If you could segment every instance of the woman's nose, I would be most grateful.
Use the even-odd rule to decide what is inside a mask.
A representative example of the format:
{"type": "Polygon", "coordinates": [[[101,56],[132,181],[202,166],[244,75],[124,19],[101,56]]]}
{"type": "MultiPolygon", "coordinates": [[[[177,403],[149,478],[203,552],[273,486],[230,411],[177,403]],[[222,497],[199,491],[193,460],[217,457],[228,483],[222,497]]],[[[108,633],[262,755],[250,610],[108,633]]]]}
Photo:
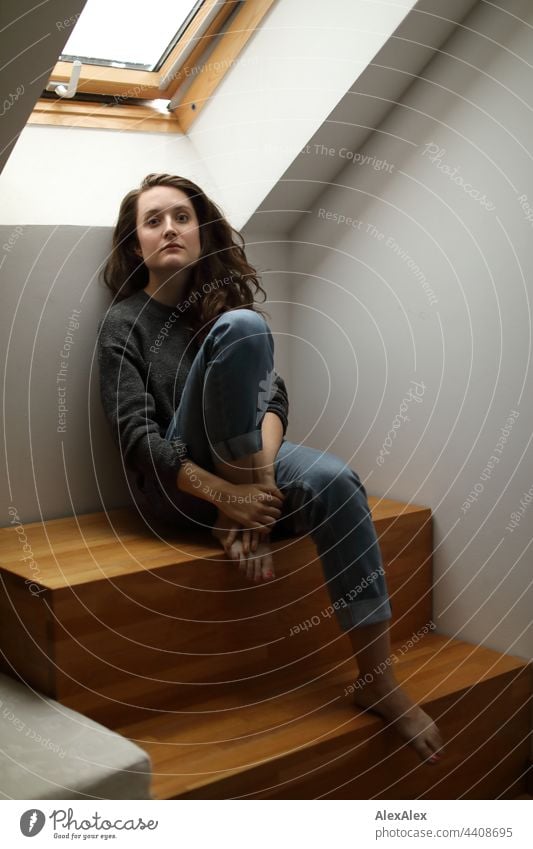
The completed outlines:
{"type": "Polygon", "coordinates": [[[165,235],[169,234],[170,233],[176,233],[177,229],[175,224],[176,223],[171,220],[169,220],[166,224],[164,229],[165,235]]]}

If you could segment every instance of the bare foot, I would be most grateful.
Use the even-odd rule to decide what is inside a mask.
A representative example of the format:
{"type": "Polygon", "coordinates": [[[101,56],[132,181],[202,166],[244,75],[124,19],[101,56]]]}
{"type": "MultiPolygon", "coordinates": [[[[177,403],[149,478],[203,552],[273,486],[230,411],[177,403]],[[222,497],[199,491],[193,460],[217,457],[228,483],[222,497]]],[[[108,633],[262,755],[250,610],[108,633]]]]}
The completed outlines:
{"type": "Polygon", "coordinates": [[[442,753],[443,743],[439,730],[429,715],[414,702],[395,680],[390,681],[374,681],[364,685],[355,692],[354,701],[358,707],[376,712],[391,723],[401,736],[411,744],[422,760],[428,763],[436,763],[442,753]]]}
{"type": "Polygon", "coordinates": [[[266,542],[259,542],[255,551],[243,556],[239,564],[239,568],[241,572],[245,573],[247,578],[256,582],[263,580],[270,580],[275,577],[274,573],[273,562],[270,545],[266,542]]]}
{"type": "Polygon", "coordinates": [[[220,511],[218,511],[215,523],[211,530],[212,535],[221,543],[222,547],[225,547],[224,544],[230,530],[230,529],[235,527],[234,523],[220,511]]]}
{"type": "Polygon", "coordinates": [[[219,513],[211,532],[214,537],[220,542],[225,551],[228,558],[238,563],[240,571],[246,574],[247,579],[257,582],[264,580],[270,580],[275,577],[270,545],[266,542],[259,541],[259,534],[251,539],[252,533],[243,529],[236,529],[230,520],[219,513]],[[238,532],[230,534],[231,527],[238,532]]]}

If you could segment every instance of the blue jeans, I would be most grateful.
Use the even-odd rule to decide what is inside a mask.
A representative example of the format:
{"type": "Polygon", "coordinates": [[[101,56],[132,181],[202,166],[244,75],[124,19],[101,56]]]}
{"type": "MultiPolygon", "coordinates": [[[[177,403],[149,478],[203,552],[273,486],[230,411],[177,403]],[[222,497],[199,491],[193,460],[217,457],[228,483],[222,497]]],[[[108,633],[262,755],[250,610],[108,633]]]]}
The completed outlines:
{"type": "MultiPolygon", "coordinates": [[[[380,550],[364,487],[357,474],[335,455],[283,439],[274,463],[276,484],[285,495],[282,512],[271,533],[272,540],[285,535],[309,534],[317,547],[331,599],[340,626],[344,631],[390,619],[392,614],[380,550]]],[[[213,324],[197,354],[187,378],[179,405],[165,435],[168,440],[180,436],[186,444],[189,457],[199,466],[216,474],[215,462],[241,458],[262,449],[261,422],[270,396],[265,397],[274,363],[274,346],[271,331],[262,316],[248,309],[235,309],[222,314],[213,324]]],[[[136,491],[137,505],[154,518],[178,526],[213,527],[217,514],[216,506],[200,498],[177,490],[174,473],[168,480],[147,481],[142,492],[136,491]]]]}

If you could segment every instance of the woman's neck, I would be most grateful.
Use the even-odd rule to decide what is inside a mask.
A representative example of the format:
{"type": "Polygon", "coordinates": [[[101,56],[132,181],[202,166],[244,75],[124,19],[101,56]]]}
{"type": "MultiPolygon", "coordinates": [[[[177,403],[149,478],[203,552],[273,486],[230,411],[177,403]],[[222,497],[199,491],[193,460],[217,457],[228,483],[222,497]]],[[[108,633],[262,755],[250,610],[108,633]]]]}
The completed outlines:
{"type": "Polygon", "coordinates": [[[144,291],[153,298],[164,305],[174,307],[184,300],[189,281],[188,276],[185,280],[175,275],[175,277],[163,282],[150,279],[144,291]]]}

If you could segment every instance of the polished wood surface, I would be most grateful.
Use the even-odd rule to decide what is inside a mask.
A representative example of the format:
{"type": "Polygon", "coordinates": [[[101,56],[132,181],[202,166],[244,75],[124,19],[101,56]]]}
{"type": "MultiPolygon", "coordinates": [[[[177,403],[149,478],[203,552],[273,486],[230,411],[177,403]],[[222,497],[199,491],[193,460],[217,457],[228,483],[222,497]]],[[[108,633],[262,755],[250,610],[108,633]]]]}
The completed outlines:
{"type": "MultiPolygon", "coordinates": [[[[417,755],[379,717],[354,707],[349,689],[355,670],[321,667],[297,688],[285,674],[285,692],[269,697],[252,684],[248,690],[248,702],[237,708],[230,694],[200,700],[191,711],[161,713],[118,729],[150,754],[154,773],[153,790],[156,798],[431,798],[492,798],[501,793],[511,796],[524,789],[524,768],[527,763],[533,671],[525,661],[436,634],[428,634],[420,644],[399,656],[395,669],[399,681],[438,723],[445,739],[446,755],[437,766],[420,764],[417,755]]],[[[393,654],[402,648],[395,644],[393,654]]]]}
{"type": "Polygon", "coordinates": [[[530,728],[531,668],[524,660],[437,635],[432,622],[432,525],[430,509],[369,497],[385,568],[392,609],[393,657],[399,679],[438,721],[449,742],[447,763],[428,768],[376,716],[353,709],[349,692],[357,673],[349,640],[336,623],[315,545],[310,536],[286,537],[273,543],[277,577],[271,584],[249,584],[207,534],[150,531],[134,510],[117,510],[25,525],[24,532],[33,557],[33,567],[21,559],[20,540],[13,528],[0,529],[0,630],[2,669],[67,705],[134,739],[150,753],[154,767],[154,794],[159,798],[319,798],[424,798],[487,798],[522,792],[530,728]]]}
{"type": "Polygon", "coordinates": [[[170,112],[165,113],[159,108],[148,105],[129,105],[117,103],[111,106],[97,102],[86,101],[54,100],[39,97],[28,119],[28,124],[78,127],[102,129],[114,129],[137,132],[150,132],[171,133],[183,135],[183,131],[176,116],[170,112]]]}
{"type": "MultiPolygon", "coordinates": [[[[216,541],[204,533],[174,533],[167,528],[159,529],[161,536],[154,534],[133,509],[124,508],[109,511],[93,513],[28,524],[24,527],[39,572],[21,559],[20,542],[13,527],[0,528],[0,568],[26,579],[36,580],[43,586],[53,589],[105,578],[118,577],[158,566],[191,562],[212,557],[220,559],[222,552],[216,541]]],[[[408,505],[392,500],[369,497],[368,501],[378,534],[408,515],[417,515],[421,527],[432,522],[430,509],[414,505],[408,505]]]]}
{"type": "MultiPolygon", "coordinates": [[[[209,688],[215,697],[233,681],[238,688],[259,677],[267,693],[278,673],[289,670],[294,680],[306,680],[308,671],[320,663],[343,664],[352,661],[351,643],[338,626],[315,545],[309,536],[286,537],[273,543],[276,579],[266,584],[251,585],[206,534],[167,534],[163,540],[149,531],[134,511],[121,510],[27,525],[25,531],[40,573],[32,572],[44,592],[34,599],[22,582],[29,569],[17,558],[19,542],[12,528],[2,530],[2,568],[21,588],[14,610],[5,624],[3,639],[6,659],[26,680],[35,682],[35,652],[39,653],[39,684],[49,696],[110,727],[132,719],[132,712],[193,704],[201,688],[209,688]],[[20,651],[20,646],[31,642],[36,646],[32,655],[20,651]],[[41,619],[47,623],[43,642],[41,619]]],[[[372,505],[393,611],[391,637],[408,639],[431,620],[431,513],[426,509],[384,501],[372,505]]]]}

